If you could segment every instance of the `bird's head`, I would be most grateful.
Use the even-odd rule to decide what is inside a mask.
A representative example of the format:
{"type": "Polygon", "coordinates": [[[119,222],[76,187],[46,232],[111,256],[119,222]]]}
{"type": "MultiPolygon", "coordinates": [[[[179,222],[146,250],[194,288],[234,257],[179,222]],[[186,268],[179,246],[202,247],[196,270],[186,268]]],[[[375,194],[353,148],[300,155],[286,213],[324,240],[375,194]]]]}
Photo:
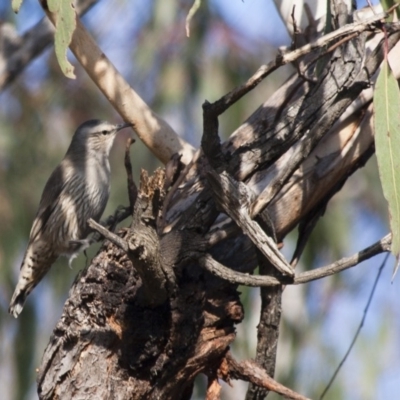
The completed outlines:
{"type": "Polygon", "coordinates": [[[76,131],[73,137],[69,148],[67,154],[76,153],[74,154],[95,152],[108,157],[115,138],[118,131],[133,125],[129,123],[113,124],[106,121],[98,120],[89,120],[79,126],[76,131]]]}

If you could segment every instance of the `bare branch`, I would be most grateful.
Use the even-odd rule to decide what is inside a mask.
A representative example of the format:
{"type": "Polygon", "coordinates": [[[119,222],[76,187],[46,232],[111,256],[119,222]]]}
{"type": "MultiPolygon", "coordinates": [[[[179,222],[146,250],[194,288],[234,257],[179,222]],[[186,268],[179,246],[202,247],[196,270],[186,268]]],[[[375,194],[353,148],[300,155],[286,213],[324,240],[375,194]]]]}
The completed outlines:
{"type": "Polygon", "coordinates": [[[241,379],[252,383],[258,386],[262,387],[286,397],[286,398],[294,400],[309,400],[309,399],[284,386],[273,379],[257,364],[253,361],[248,360],[240,362],[240,363],[233,359],[229,352],[226,357],[229,367],[229,376],[235,379],[241,379]]]}
{"type": "Polygon", "coordinates": [[[285,276],[279,277],[251,275],[231,270],[215,260],[209,254],[199,257],[199,265],[215,275],[234,284],[256,287],[274,286],[284,284],[301,284],[320,279],[337,273],[355,266],[364,261],[380,253],[390,251],[391,237],[390,233],[379,241],[352,256],[343,258],[329,265],[301,273],[297,275],[293,278],[285,276]]]}
{"type": "Polygon", "coordinates": [[[210,255],[206,254],[198,259],[199,265],[211,273],[223,279],[228,281],[233,284],[237,284],[254,287],[274,286],[279,285],[283,283],[288,284],[294,281],[289,279],[291,278],[286,277],[285,279],[281,279],[285,282],[280,281],[278,278],[269,276],[249,275],[250,274],[235,271],[223,265],[217,261],[210,255]]]}
{"type": "Polygon", "coordinates": [[[300,284],[323,278],[334,274],[357,265],[362,262],[378,254],[390,251],[391,239],[391,234],[388,234],[379,241],[352,256],[343,258],[327,266],[318,268],[314,270],[304,272],[295,277],[294,284],[300,284]]]}
{"type": "MultiPolygon", "coordinates": [[[[282,285],[271,287],[260,287],[261,304],[260,317],[257,327],[257,344],[255,362],[266,371],[271,378],[274,378],[277,355],[278,343],[280,331],[280,323],[282,311],[282,295],[284,287],[282,285]]],[[[248,387],[245,400],[258,400],[265,399],[268,394],[268,390],[260,387],[251,383],[248,387]]],[[[259,272],[261,276],[265,276],[270,275],[275,276],[277,272],[264,256],[258,251],[257,256],[259,267],[259,272]]]]}
{"type": "MultiPolygon", "coordinates": [[[[134,129],[143,142],[162,163],[167,163],[174,153],[182,154],[182,162],[188,165],[194,153],[194,148],[188,143],[177,135],[167,122],[155,113],[129,85],[102,51],[83,25],[78,17],[76,17],[76,26],[70,46],[72,52],[94,82],[125,121],[133,124],[134,129]]],[[[41,0],[42,6],[53,24],[56,19],[55,15],[49,11],[46,0],[41,0]]]]}
{"type": "MultiPolygon", "coordinates": [[[[105,220],[100,221],[100,225],[103,227],[108,227],[108,231],[114,232],[118,223],[119,223],[128,217],[132,215],[132,211],[131,211],[130,207],[119,206],[113,214],[108,216],[105,220]]],[[[97,230],[94,227],[95,231],[92,236],[92,242],[99,242],[104,236],[97,230]]]]}
{"type": "Polygon", "coordinates": [[[117,235],[107,229],[92,219],[90,218],[88,221],[88,225],[94,230],[100,233],[106,239],[113,243],[120,248],[126,252],[128,251],[128,245],[126,241],[117,235]]]}

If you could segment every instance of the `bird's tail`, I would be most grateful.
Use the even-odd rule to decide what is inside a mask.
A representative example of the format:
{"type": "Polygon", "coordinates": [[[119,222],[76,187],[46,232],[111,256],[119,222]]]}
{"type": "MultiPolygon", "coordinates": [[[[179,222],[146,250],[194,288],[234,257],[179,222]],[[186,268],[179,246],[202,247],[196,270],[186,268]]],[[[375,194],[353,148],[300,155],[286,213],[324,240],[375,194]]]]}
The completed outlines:
{"type": "Polygon", "coordinates": [[[14,316],[14,318],[17,318],[22,311],[27,295],[28,297],[29,291],[26,289],[19,289],[18,286],[15,290],[10,303],[9,310],[8,310],[10,314],[14,316]]]}
{"type": "Polygon", "coordinates": [[[30,245],[27,250],[23,261],[21,267],[18,282],[11,300],[8,312],[16,318],[18,317],[22,310],[27,297],[34,288],[41,280],[46,273],[57,258],[57,256],[46,254],[46,257],[42,257],[43,253],[36,252],[30,245]]]}

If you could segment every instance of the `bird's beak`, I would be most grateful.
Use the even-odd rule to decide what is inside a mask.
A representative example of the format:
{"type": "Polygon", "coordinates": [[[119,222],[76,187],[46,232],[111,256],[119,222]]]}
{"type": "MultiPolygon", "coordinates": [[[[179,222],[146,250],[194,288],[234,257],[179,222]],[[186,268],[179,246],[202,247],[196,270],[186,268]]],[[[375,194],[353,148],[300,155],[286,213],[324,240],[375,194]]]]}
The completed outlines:
{"type": "Polygon", "coordinates": [[[122,123],[117,125],[116,124],[116,128],[117,132],[123,129],[128,127],[132,127],[133,125],[130,123],[122,123]]]}

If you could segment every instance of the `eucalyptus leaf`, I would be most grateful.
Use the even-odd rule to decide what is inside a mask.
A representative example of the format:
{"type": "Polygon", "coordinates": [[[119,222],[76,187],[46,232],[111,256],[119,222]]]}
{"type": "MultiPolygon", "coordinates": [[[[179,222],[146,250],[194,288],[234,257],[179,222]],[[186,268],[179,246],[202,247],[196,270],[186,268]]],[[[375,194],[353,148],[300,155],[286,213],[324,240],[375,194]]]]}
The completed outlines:
{"type": "Polygon", "coordinates": [[[65,76],[72,79],[76,78],[73,65],[68,60],[67,55],[67,51],[72,38],[72,35],[76,27],[75,10],[73,6],[73,1],[69,0],[48,0],[48,6],[50,11],[56,14],[57,19],[56,21],[55,44],[55,50],[57,59],[61,69],[65,76]]]}
{"type": "Polygon", "coordinates": [[[15,13],[18,13],[22,4],[23,0],[12,0],[12,8],[15,13]]]}
{"type": "Polygon", "coordinates": [[[393,277],[395,274],[399,264],[400,242],[400,133],[400,93],[398,84],[386,60],[383,64],[377,80],[374,96],[374,104],[375,144],[380,178],[384,195],[388,203],[389,210],[390,224],[392,235],[392,252],[396,258],[396,265],[393,277]]]}

